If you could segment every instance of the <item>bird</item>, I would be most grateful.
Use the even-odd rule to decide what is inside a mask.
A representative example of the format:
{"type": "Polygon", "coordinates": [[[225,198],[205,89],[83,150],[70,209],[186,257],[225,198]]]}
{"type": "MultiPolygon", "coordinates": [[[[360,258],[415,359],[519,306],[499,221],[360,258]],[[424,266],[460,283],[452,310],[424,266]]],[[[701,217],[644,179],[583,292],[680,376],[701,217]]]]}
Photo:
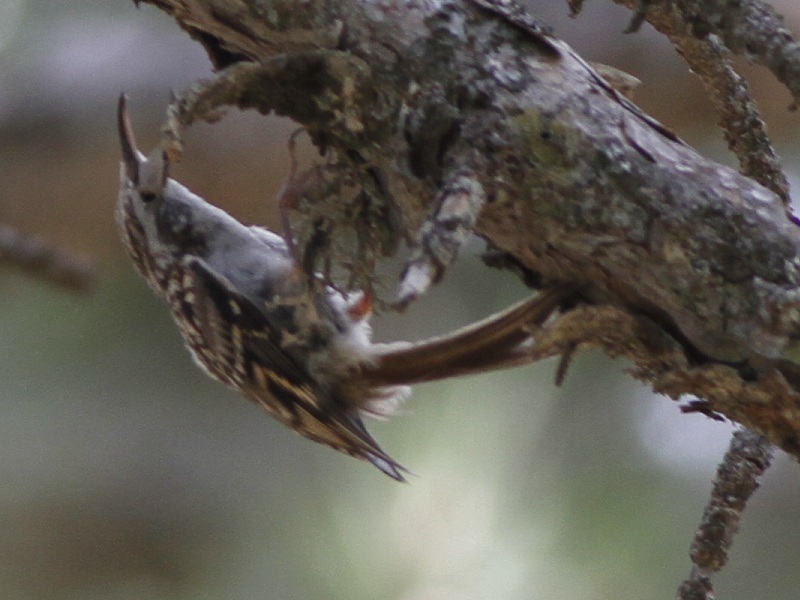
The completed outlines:
{"type": "Polygon", "coordinates": [[[137,149],[123,93],[118,102],[118,126],[122,155],[116,218],[121,237],[134,266],[159,297],[164,299],[195,362],[209,375],[259,405],[272,416],[302,436],[369,463],[395,480],[404,481],[407,470],[381,448],[364,426],[364,416],[389,417],[410,394],[412,384],[513,366],[527,362],[534,331],[570,296],[569,286],[555,286],[485,319],[440,337],[414,342],[374,343],[371,338],[371,299],[361,291],[340,291],[302,268],[285,238],[263,227],[245,225],[169,177],[170,160],[160,146],[147,155],[137,149]]]}

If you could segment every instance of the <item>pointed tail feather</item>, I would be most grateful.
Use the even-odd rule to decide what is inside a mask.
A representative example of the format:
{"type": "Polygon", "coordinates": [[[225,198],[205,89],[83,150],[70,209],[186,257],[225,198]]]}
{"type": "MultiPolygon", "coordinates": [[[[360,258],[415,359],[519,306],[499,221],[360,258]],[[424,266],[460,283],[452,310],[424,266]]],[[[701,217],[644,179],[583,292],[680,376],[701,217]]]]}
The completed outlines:
{"type": "Polygon", "coordinates": [[[361,376],[368,383],[376,385],[408,385],[512,366],[525,362],[526,354],[523,344],[531,338],[530,326],[541,325],[564,300],[575,291],[573,287],[560,286],[546,291],[532,298],[521,302],[498,314],[448,335],[412,344],[388,344],[377,347],[378,353],[373,364],[365,368],[361,376]]]}

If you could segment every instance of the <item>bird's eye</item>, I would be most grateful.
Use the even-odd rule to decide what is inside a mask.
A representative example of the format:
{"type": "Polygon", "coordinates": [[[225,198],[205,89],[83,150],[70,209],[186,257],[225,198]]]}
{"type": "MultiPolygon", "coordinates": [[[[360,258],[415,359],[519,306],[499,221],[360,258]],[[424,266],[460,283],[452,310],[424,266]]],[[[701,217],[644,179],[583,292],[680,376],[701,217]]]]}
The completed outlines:
{"type": "Polygon", "coordinates": [[[156,194],[152,192],[146,191],[140,193],[140,196],[143,202],[148,203],[152,202],[156,197],[156,194]]]}

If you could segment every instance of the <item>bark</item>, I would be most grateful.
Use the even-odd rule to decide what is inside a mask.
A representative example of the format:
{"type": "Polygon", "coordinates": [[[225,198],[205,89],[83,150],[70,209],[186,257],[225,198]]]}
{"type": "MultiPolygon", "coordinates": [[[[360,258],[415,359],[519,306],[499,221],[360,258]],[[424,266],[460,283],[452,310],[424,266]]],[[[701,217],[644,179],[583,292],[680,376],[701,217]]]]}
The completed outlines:
{"type": "MultiPolygon", "coordinates": [[[[706,81],[716,91],[727,85],[742,96],[722,121],[744,120],[750,126],[727,127],[732,145],[740,142],[743,170],[764,183],[704,158],[624,98],[564,43],[549,36],[545,27],[499,0],[383,0],[148,0],[176,18],[181,27],[203,44],[224,78],[196,88],[175,104],[174,129],[213,114],[217,106],[233,104],[288,116],[301,124],[324,154],[325,164],[290,179],[285,198],[308,218],[303,243],[314,240],[312,262],[326,259],[344,236],[357,242],[347,260],[355,282],[369,281],[376,260],[407,240],[412,253],[399,290],[401,304],[410,302],[438,278],[471,232],[485,238],[505,266],[512,266],[540,284],[571,283],[580,287],[575,305],[543,332],[535,356],[570,355],[575,349],[594,345],[632,360],[634,374],[675,399],[687,393],[699,397],[684,408],[723,415],[748,427],[800,458],[800,229],[786,211],[787,186],[751,105],[745,88],[725,62],[728,50],[761,51],[741,37],[751,21],[712,20],[700,29],[698,16],[677,12],[665,26],[690,25],[668,32],[698,63],[707,60],[706,81]]],[[[795,41],[783,30],[762,53],[791,90],[798,90],[798,75],[790,69],[795,41]]],[[[668,2],[647,2],[642,18],[662,18],[668,2]]]]}

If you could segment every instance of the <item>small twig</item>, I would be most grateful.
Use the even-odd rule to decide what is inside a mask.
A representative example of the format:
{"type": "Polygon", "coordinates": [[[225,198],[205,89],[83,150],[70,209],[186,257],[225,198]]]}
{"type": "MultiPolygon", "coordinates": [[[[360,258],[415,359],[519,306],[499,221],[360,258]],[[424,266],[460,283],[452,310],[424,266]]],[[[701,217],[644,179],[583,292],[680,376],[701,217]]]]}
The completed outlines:
{"type": "Polygon", "coordinates": [[[708,577],[697,574],[694,569],[689,579],[685,580],[679,587],[676,596],[677,600],[714,600],[713,588],[708,577]]]}
{"type": "Polygon", "coordinates": [[[255,62],[239,62],[220,72],[212,79],[200,81],[179,96],[174,96],[168,107],[166,121],[162,129],[162,145],[172,161],[177,161],[182,151],[182,132],[195,121],[213,122],[222,117],[221,109],[226,106],[237,105],[245,91],[253,85],[255,80],[266,73],[266,68],[255,62]]]}
{"type": "Polygon", "coordinates": [[[432,284],[438,282],[447,267],[453,260],[471,232],[478,214],[486,199],[486,192],[473,171],[471,171],[468,159],[463,161],[462,168],[448,174],[441,187],[436,212],[425,221],[418,234],[418,241],[403,272],[395,306],[402,310],[424,293],[432,284]]]}
{"type": "Polygon", "coordinates": [[[754,179],[780,196],[788,207],[790,201],[789,186],[779,159],[766,132],[765,125],[750,93],[748,84],[732,67],[729,52],[717,35],[710,34],[702,43],[697,58],[687,58],[692,69],[702,77],[708,88],[712,91],[722,127],[729,147],[739,159],[741,172],[754,179]]]}
{"type": "Polygon", "coordinates": [[[677,594],[680,600],[695,600],[699,598],[713,598],[713,590],[709,579],[710,575],[720,570],[725,564],[747,502],[759,485],[759,479],[770,466],[774,451],[772,444],[764,437],[743,427],[733,434],[729,448],[718,468],[710,498],[690,549],[693,566],[690,577],[681,584],[677,594]]]}
{"type": "Polygon", "coordinates": [[[634,13],[628,25],[623,32],[624,33],[629,34],[638,32],[642,25],[646,20],[648,7],[652,2],[652,0],[639,0],[639,6],[634,11],[634,13]]]}
{"type": "Polygon", "coordinates": [[[85,291],[92,287],[95,281],[94,265],[87,257],[76,255],[55,247],[40,238],[26,235],[4,225],[0,225],[0,264],[9,264],[28,274],[71,290],[85,291]]]}
{"type": "Polygon", "coordinates": [[[571,344],[566,344],[563,352],[560,357],[556,372],[555,381],[556,386],[561,387],[566,377],[568,370],[572,363],[572,360],[578,348],[578,343],[569,343],[571,344]]]}

